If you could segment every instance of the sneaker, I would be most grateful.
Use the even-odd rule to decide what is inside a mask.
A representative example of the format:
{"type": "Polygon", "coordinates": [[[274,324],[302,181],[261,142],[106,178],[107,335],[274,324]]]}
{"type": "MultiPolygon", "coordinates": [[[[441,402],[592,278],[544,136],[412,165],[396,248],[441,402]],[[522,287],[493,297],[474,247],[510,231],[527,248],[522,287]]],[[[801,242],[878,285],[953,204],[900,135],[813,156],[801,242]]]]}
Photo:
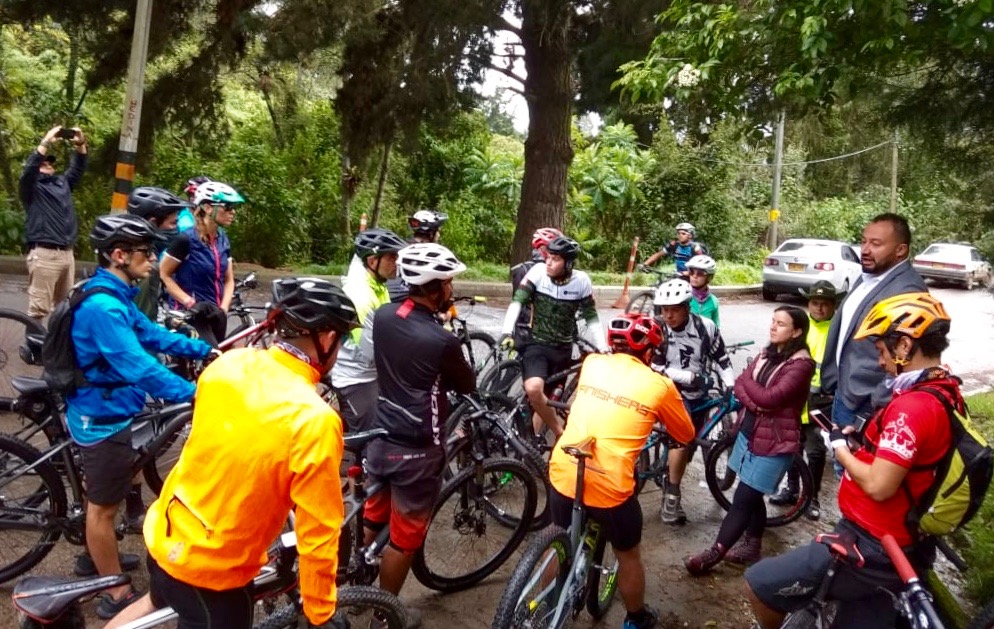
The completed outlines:
{"type": "Polygon", "coordinates": [[[117,531],[122,534],[141,534],[143,531],[143,526],[145,515],[143,512],[134,517],[129,517],[126,513],[122,518],[121,522],[118,524],[117,531]]]}
{"type": "Polygon", "coordinates": [[[819,500],[815,498],[811,502],[805,515],[811,520],[816,521],[820,520],[821,510],[819,500]]]}
{"type": "Polygon", "coordinates": [[[662,522],[666,524],[675,525],[685,524],[687,520],[686,514],[682,508],[681,500],[681,496],[670,494],[665,494],[660,514],[662,522]]]}
{"type": "Polygon", "coordinates": [[[778,506],[790,505],[796,503],[798,497],[796,492],[793,492],[786,488],[784,488],[769,498],[768,502],[773,505],[778,506]]]}
{"type": "Polygon", "coordinates": [[[629,615],[625,618],[622,629],[654,629],[658,626],[659,614],[657,610],[651,606],[645,605],[644,608],[644,612],[647,616],[640,625],[631,619],[629,615]]]}
{"type": "Polygon", "coordinates": [[[104,620],[109,620],[113,618],[123,610],[143,596],[132,586],[128,592],[120,599],[115,599],[109,594],[104,594],[100,596],[95,612],[98,617],[104,620]]]}
{"type": "MultiPolygon", "coordinates": [[[[74,570],[74,574],[79,577],[85,577],[96,576],[98,572],[94,562],[88,553],[84,553],[77,556],[74,570]]],[[[122,570],[127,571],[133,571],[139,568],[141,564],[139,555],[128,553],[120,553],[119,560],[122,570]]]]}

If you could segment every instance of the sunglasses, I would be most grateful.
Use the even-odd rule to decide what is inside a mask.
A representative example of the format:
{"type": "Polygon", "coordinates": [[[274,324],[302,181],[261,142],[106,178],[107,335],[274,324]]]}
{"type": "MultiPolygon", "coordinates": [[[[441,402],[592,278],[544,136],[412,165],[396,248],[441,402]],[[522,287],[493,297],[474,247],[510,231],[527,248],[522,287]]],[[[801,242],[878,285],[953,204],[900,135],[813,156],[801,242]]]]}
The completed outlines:
{"type": "Polygon", "coordinates": [[[214,203],[212,207],[228,212],[234,212],[237,208],[236,204],[222,203],[214,203]]]}
{"type": "Polygon", "coordinates": [[[139,253],[143,254],[146,258],[151,259],[155,256],[155,251],[153,247],[150,246],[146,247],[138,247],[128,250],[133,253],[139,253]]]}

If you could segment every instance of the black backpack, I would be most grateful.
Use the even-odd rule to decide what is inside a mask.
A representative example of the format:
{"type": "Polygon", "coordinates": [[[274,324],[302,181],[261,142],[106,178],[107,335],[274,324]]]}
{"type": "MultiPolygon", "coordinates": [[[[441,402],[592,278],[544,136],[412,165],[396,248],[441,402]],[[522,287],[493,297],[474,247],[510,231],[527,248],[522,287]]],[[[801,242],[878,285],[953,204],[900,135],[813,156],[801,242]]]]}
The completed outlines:
{"type": "Polygon", "coordinates": [[[77,389],[88,384],[83,374],[84,368],[79,365],[72,337],[72,327],[75,311],[84,300],[91,295],[99,293],[115,295],[113,291],[106,287],[97,286],[90,288],[83,286],[73,290],[69,297],[55,306],[49,318],[48,330],[41,350],[42,362],[44,366],[43,377],[50,387],[66,396],[74,394],[77,389]]]}

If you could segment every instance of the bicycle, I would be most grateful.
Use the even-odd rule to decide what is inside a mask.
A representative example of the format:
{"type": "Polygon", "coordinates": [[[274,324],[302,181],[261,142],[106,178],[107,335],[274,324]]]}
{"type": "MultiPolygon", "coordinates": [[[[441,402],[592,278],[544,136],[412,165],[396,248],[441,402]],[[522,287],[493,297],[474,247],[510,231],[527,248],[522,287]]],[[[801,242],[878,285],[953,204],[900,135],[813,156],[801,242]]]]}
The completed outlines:
{"type": "Polygon", "coordinates": [[[640,272],[654,274],[658,277],[652,284],[652,289],[639,292],[630,299],[625,309],[626,313],[638,312],[642,314],[651,315],[654,313],[654,307],[655,289],[664,283],[672,279],[687,279],[684,275],[674,272],[660,270],[641,264],[637,267],[640,272]]]}
{"type": "MultiPolygon", "coordinates": [[[[488,333],[478,330],[470,331],[467,320],[469,316],[460,316],[453,306],[453,311],[456,312],[449,321],[449,325],[453,333],[460,341],[462,347],[463,355],[478,377],[496,364],[500,362],[502,356],[500,348],[496,340],[488,333]]],[[[452,303],[468,303],[471,307],[486,302],[486,298],[481,296],[455,297],[452,303]]]]}
{"type": "MultiPolygon", "coordinates": [[[[513,420],[513,414],[520,412],[518,406],[506,396],[498,394],[476,396],[460,396],[462,400],[451,413],[446,423],[446,467],[444,473],[449,478],[473,463],[473,457],[476,452],[485,458],[508,457],[521,461],[534,477],[538,491],[537,504],[532,520],[531,530],[542,529],[548,522],[548,465],[542,454],[520,435],[513,420]]],[[[514,526],[518,520],[512,516],[504,514],[497,518],[499,522],[514,526]]]]}
{"type": "Polygon", "coordinates": [[[0,309],[0,423],[0,429],[9,430],[13,419],[6,414],[16,415],[19,411],[14,406],[18,395],[11,382],[16,377],[27,377],[40,378],[42,373],[41,358],[41,348],[46,332],[45,327],[39,322],[23,313],[8,309],[0,309]]]}
{"type": "Polygon", "coordinates": [[[584,607],[596,621],[606,616],[616,591],[618,562],[608,554],[608,544],[598,524],[587,517],[583,501],[583,483],[586,467],[586,459],[591,458],[595,440],[591,437],[574,445],[562,445],[563,451],[577,459],[576,490],[570,524],[568,530],[553,526],[546,529],[532,540],[514,570],[498,605],[491,629],[509,629],[539,627],[554,629],[568,626],[584,607]]]}
{"type": "MultiPolygon", "coordinates": [[[[78,449],[59,422],[51,424],[60,431],[54,445],[42,452],[22,440],[0,434],[0,531],[4,531],[4,543],[0,548],[0,582],[4,582],[31,569],[47,555],[61,536],[74,545],[85,545],[85,490],[83,486],[78,449]],[[66,484],[70,493],[67,499],[66,484]]],[[[157,493],[178,455],[176,444],[185,442],[185,432],[189,430],[192,413],[192,405],[186,403],[169,406],[136,416],[132,425],[137,457],[132,467],[134,473],[143,472],[150,488],[157,493]]]]}
{"type": "MultiPolygon", "coordinates": [[[[476,453],[470,466],[463,468],[443,484],[434,508],[423,545],[414,555],[412,569],[414,576],[426,587],[442,592],[456,592],[472,586],[496,571],[515,551],[528,532],[535,509],[537,494],[534,478],[522,463],[508,458],[484,458],[476,453]]],[[[348,509],[339,544],[339,579],[344,583],[368,585],[378,577],[379,558],[389,540],[389,526],[384,527],[369,544],[365,543],[363,520],[366,502],[383,488],[380,483],[370,483],[363,465],[354,465],[348,469],[348,509]]],[[[387,436],[387,431],[378,428],[351,436],[353,444],[349,449],[356,456],[371,440],[387,436]]]]}
{"type": "MultiPolygon", "coordinates": [[[[817,535],[815,541],[829,547],[832,558],[830,565],[812,601],[804,608],[787,616],[781,625],[781,629],[805,629],[830,626],[831,609],[828,593],[838,571],[846,564],[858,569],[863,569],[865,561],[857,545],[855,535],[847,531],[839,533],[825,533],[817,535]]],[[[901,548],[892,535],[886,534],[879,541],[904,585],[901,591],[892,595],[895,608],[911,629],[942,629],[944,625],[932,603],[931,597],[901,548]]]]}
{"type": "MultiPolygon", "coordinates": [[[[83,601],[105,590],[130,583],[130,575],[123,574],[80,580],[45,577],[29,577],[19,580],[13,591],[13,602],[19,612],[21,629],[84,629],[86,625],[80,605],[83,601]]],[[[296,565],[297,557],[295,532],[290,530],[279,537],[269,550],[269,562],[253,580],[250,588],[253,601],[265,603],[257,608],[262,610],[263,618],[255,625],[256,629],[287,629],[296,627],[301,611],[296,565]],[[287,604],[277,605],[283,597],[289,599],[287,604]]],[[[368,627],[374,613],[391,629],[405,629],[407,622],[406,608],[395,596],[381,589],[365,586],[349,586],[338,589],[335,617],[345,616],[353,626],[368,627]]],[[[166,607],[124,625],[122,629],[151,629],[175,620],[179,617],[172,608],[166,607]]]]}

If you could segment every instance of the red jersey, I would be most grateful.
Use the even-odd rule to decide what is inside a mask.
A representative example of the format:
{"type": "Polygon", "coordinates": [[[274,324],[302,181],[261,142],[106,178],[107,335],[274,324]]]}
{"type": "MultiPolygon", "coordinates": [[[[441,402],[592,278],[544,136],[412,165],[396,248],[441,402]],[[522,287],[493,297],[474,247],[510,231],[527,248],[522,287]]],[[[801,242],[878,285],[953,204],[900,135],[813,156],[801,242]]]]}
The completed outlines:
{"type": "MultiPolygon", "coordinates": [[[[867,424],[863,441],[872,448],[861,448],[853,453],[857,459],[870,465],[877,456],[910,470],[901,487],[889,499],[877,501],[868,496],[846,472],[840,486],[838,501],[842,514],[878,539],[889,532],[901,546],[910,545],[913,540],[906,526],[907,515],[912,506],[904,486],[909,490],[916,502],[931,485],[935,476],[935,468],[917,469],[937,463],[951,447],[951,432],[949,419],[945,408],[932,394],[912,389],[899,394],[867,424]]],[[[929,385],[944,391],[949,387],[956,389],[957,383],[950,378],[930,380],[929,385]]]]}

